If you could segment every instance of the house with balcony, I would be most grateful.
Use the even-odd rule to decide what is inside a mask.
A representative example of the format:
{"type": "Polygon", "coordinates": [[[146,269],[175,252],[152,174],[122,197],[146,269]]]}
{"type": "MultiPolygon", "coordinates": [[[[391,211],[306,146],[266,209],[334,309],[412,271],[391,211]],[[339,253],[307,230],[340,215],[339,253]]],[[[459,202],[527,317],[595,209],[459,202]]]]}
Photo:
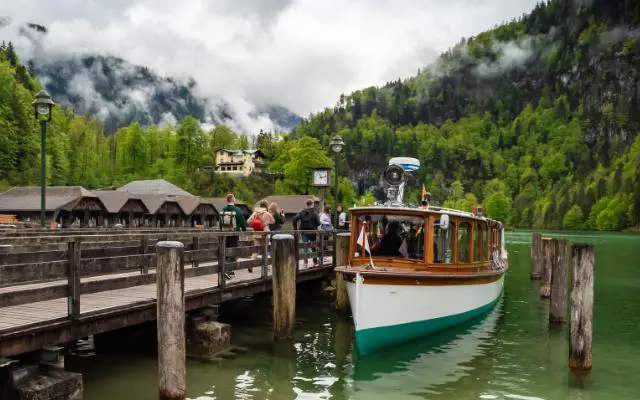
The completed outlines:
{"type": "Polygon", "coordinates": [[[214,152],[214,164],[213,168],[216,173],[223,173],[238,177],[247,177],[254,173],[262,173],[265,167],[264,162],[264,154],[259,150],[245,150],[219,149],[214,152]]]}

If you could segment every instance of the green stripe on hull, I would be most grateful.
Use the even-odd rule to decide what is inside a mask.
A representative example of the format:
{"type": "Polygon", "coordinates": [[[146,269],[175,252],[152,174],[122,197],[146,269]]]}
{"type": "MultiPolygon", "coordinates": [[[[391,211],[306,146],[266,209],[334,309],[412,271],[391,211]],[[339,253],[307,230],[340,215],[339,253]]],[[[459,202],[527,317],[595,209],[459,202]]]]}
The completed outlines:
{"type": "Polygon", "coordinates": [[[355,332],[356,348],[360,354],[364,354],[369,353],[379,348],[386,347],[408,341],[464,322],[487,312],[492,309],[501,297],[502,292],[491,302],[485,305],[466,312],[449,316],[432,319],[396,325],[366,329],[355,332]]]}

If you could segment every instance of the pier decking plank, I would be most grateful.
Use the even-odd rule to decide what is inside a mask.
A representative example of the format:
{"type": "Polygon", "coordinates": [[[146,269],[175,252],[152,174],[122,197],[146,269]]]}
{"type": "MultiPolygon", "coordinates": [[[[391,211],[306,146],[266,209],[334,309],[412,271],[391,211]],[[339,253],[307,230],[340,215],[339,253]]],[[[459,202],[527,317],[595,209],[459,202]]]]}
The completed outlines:
{"type": "MultiPolygon", "coordinates": [[[[68,299],[65,297],[56,299],[5,307],[0,308],[0,335],[4,332],[33,324],[44,323],[67,317],[68,299]]],[[[156,283],[119,289],[103,291],[95,293],[82,294],[80,303],[81,311],[80,317],[88,313],[99,311],[106,311],[110,309],[135,304],[142,301],[154,301],[156,297],[156,283]]],[[[218,287],[218,273],[185,278],[185,295],[204,289],[210,289],[218,287]]],[[[257,267],[250,274],[247,269],[235,270],[235,277],[227,281],[227,288],[231,288],[235,285],[260,280],[261,276],[261,268],[257,267]]],[[[0,288],[0,293],[8,294],[22,291],[67,284],[66,280],[55,280],[57,281],[44,282],[0,288]]],[[[123,277],[140,275],[139,270],[121,273],[82,278],[81,283],[123,277]]],[[[300,271],[309,270],[311,267],[305,267],[300,259],[300,271]]],[[[204,262],[199,266],[216,265],[216,262],[204,262]]],[[[325,257],[324,265],[331,264],[331,257],[325,257]]],[[[271,266],[268,266],[268,275],[270,276],[271,266]]],[[[149,273],[155,273],[155,269],[150,269],[149,273]]],[[[192,267],[187,264],[185,270],[192,267]]]]}

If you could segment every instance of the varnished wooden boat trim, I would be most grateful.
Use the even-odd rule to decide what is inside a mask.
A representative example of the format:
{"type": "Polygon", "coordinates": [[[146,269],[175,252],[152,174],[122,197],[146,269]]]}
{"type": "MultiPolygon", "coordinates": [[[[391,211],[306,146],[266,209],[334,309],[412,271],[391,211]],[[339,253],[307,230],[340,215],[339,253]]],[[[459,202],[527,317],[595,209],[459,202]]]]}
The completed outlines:
{"type": "Polygon", "coordinates": [[[396,271],[390,272],[382,271],[362,270],[345,267],[337,267],[335,271],[343,273],[347,276],[347,279],[354,277],[356,273],[360,273],[364,278],[364,283],[374,285],[424,286],[474,285],[486,284],[494,282],[500,279],[507,270],[497,271],[487,271],[482,273],[464,274],[437,273],[401,272],[396,271]]]}

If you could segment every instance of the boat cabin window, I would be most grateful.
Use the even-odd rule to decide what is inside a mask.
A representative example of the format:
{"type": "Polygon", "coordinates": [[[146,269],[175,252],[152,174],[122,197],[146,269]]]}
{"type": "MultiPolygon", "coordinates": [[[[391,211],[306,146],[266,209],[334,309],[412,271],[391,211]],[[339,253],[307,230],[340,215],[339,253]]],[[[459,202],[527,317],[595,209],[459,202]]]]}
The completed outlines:
{"type": "Polygon", "coordinates": [[[450,225],[448,229],[443,229],[439,226],[440,222],[439,219],[434,222],[434,250],[433,263],[448,264],[453,263],[452,246],[452,235],[453,229],[450,225]]]}
{"type": "Polygon", "coordinates": [[[483,260],[486,261],[489,259],[488,257],[489,241],[488,226],[484,225],[482,227],[482,248],[483,260]]]}
{"type": "MultiPolygon", "coordinates": [[[[424,218],[420,217],[394,215],[372,214],[366,214],[358,217],[358,239],[366,235],[371,253],[372,257],[396,257],[400,258],[422,260],[424,256],[424,218]]],[[[362,256],[362,238],[356,243],[356,256],[362,256]]],[[[369,254],[365,247],[365,255],[369,254]]]]}
{"type": "Polygon", "coordinates": [[[483,226],[477,223],[475,226],[474,233],[473,232],[474,239],[473,243],[474,249],[473,255],[474,259],[474,262],[481,262],[482,253],[482,247],[484,247],[484,243],[482,240],[482,236],[483,226]]]}
{"type": "Polygon", "coordinates": [[[471,224],[468,222],[460,222],[458,226],[458,235],[457,239],[458,247],[458,263],[470,263],[470,251],[469,240],[471,232],[471,224]]]}

